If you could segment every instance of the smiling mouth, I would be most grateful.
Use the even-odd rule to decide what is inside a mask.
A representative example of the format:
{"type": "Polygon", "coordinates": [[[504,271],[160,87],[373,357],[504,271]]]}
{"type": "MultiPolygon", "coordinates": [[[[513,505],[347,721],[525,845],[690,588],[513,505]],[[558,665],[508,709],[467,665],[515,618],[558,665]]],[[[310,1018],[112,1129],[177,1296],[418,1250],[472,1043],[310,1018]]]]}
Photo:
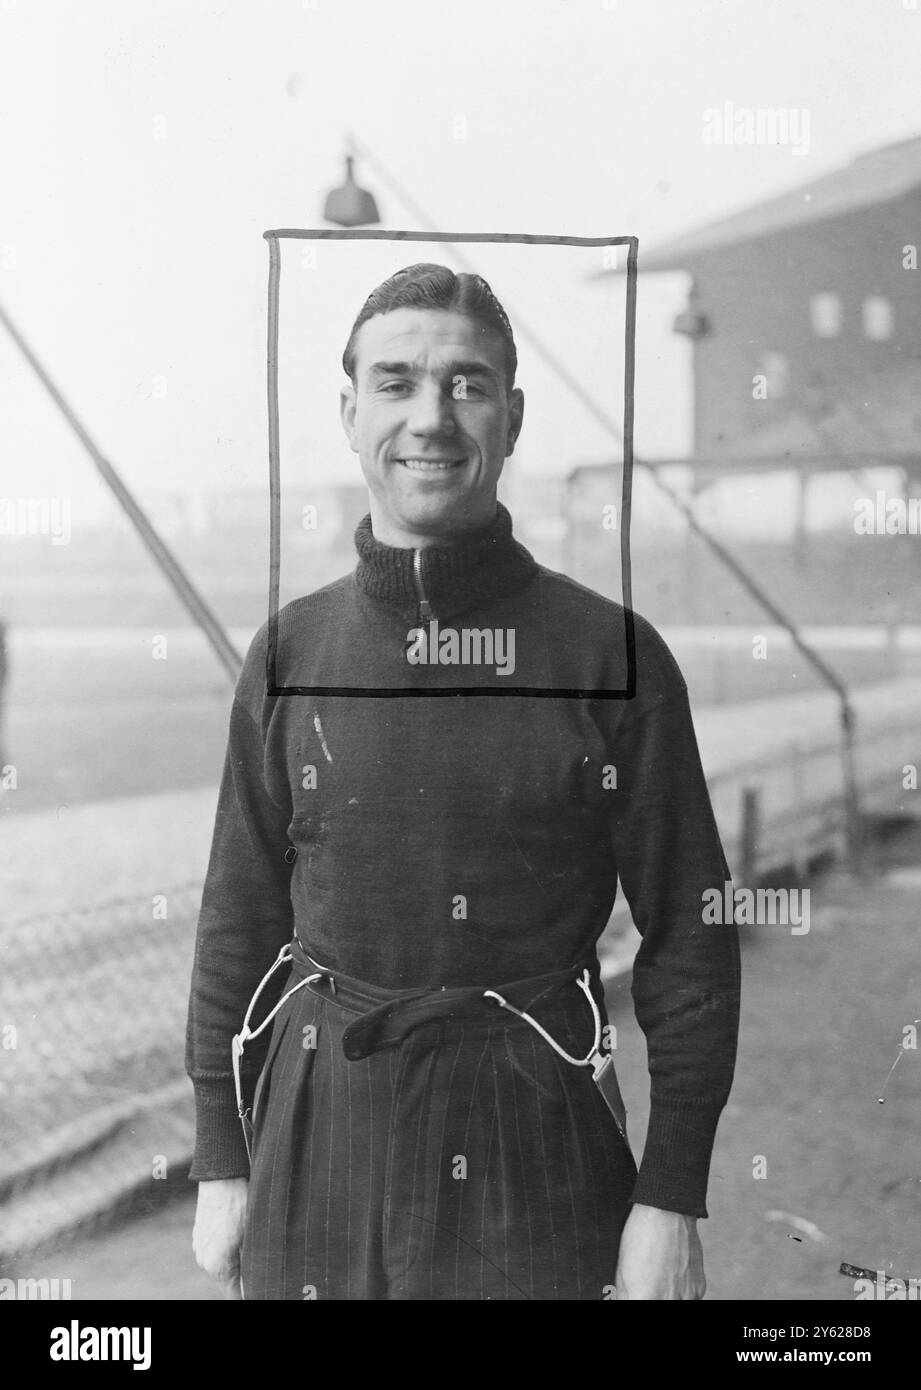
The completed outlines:
{"type": "Polygon", "coordinates": [[[432,459],[415,457],[397,458],[395,462],[405,467],[411,472],[432,474],[449,471],[460,466],[466,461],[462,458],[458,459],[432,459]]]}

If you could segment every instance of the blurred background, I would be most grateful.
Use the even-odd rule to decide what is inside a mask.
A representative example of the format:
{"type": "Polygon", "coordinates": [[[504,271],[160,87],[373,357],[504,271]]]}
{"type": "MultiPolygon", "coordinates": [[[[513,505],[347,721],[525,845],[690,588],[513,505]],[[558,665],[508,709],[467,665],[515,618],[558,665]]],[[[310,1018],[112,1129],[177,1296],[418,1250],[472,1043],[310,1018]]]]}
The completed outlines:
{"type": "MultiPolygon", "coordinates": [[[[921,115],[917,95],[921,13],[910,0],[685,3],[680,0],[514,0],[439,12],[415,0],[292,0],[264,12],[241,0],[204,5],[4,2],[0,9],[3,207],[0,213],[0,948],[0,1278],[68,1279],[73,1297],[212,1297],[189,1257],[191,1104],[181,1051],[192,947],[236,664],[268,609],[269,527],[265,368],[267,228],[345,227],[639,238],[634,468],[624,515],[625,249],[283,241],[280,358],[282,602],[346,573],[367,495],[338,423],[339,358],[353,318],[373,284],[410,260],[437,259],[485,273],[515,325],[527,422],[502,484],[519,538],[546,564],[636,608],[664,633],[687,679],[713,801],[737,884],[796,884],[814,893],[809,935],[758,926],[746,933],[747,1000],[738,1080],[714,1156],[712,1297],[853,1298],[839,1261],[920,1276],[917,1028],[921,1011],[916,935],[921,852],[916,806],[921,743],[921,272],[921,115]],[[622,588],[621,549],[629,519],[631,595],[622,588]]],[[[622,1019],[624,1088],[643,1126],[644,1051],[625,998],[636,932],[618,909],[602,942],[612,1015],[622,1019]]]]}

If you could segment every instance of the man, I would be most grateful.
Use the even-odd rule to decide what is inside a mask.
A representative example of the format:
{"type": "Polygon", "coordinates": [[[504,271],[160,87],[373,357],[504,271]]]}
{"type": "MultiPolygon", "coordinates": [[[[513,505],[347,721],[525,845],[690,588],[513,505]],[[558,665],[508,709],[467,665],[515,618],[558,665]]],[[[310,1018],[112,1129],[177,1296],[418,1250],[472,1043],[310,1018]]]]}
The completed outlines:
{"type": "Polygon", "coordinates": [[[276,685],[341,693],[266,696],[266,629],[252,643],[237,690],[198,934],[186,1055],[198,1102],[196,1257],[232,1296],[268,1299],[695,1299],[705,1292],[699,1235],[712,1143],[734,1070],[738,1004],[738,947],[734,926],[702,923],[703,894],[729,877],[702,774],[683,678],[660,637],[637,616],[635,698],[598,698],[628,683],[624,612],[619,606],[543,567],[516,541],[496,486],[521,430],[524,411],[512,327],[481,278],[422,263],[399,272],[371,293],[343,353],[342,423],[368,483],[371,512],[355,533],[359,562],[353,574],[281,610],[278,629],[276,685]],[[594,946],[612,911],[618,874],[643,939],[633,971],[636,1012],[647,1039],[652,1087],[651,1118],[639,1174],[598,1066],[604,1007],[594,946]],[[287,979],[265,1056],[241,1024],[253,993],[280,953],[287,979]],[[241,1108],[252,1121],[252,1164],[239,1120],[230,1060],[234,1035],[245,1041],[241,1108]],[[594,692],[579,698],[514,693],[521,688],[594,692]]]}

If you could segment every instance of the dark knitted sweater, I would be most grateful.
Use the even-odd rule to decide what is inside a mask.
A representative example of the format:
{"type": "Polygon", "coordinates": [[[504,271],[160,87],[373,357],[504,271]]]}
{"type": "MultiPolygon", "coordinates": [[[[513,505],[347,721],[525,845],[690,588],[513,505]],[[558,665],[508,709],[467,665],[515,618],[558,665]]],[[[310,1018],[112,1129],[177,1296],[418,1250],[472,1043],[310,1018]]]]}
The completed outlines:
{"type": "Polygon", "coordinates": [[[541,565],[512,538],[509,514],[501,507],[490,532],[457,548],[427,548],[414,575],[414,553],[376,542],[367,517],[355,534],[360,562],[349,576],[287,606],[279,614],[276,685],[424,691],[463,686],[479,696],[266,695],[266,627],[254,639],[238,682],[198,932],[188,1025],[187,1066],[196,1091],[199,1124],[192,1178],[232,1177],[249,1171],[231,1082],[230,1043],[257,982],[294,931],[311,957],[334,969],[388,988],[499,983],[565,968],[591,952],[613,909],[618,875],[642,939],[632,974],[636,1014],[648,1041],[652,1117],[633,1201],[703,1216],[714,1131],[733,1077],[738,1019],[738,944],[734,926],[702,923],[702,894],[729,879],[701,768],[683,677],[660,636],[636,616],[636,697],[618,700],[506,695],[508,687],[602,691],[628,685],[623,608],[541,565]],[[502,676],[495,665],[408,663],[409,629],[429,626],[429,615],[444,628],[514,632],[514,672],[502,676]],[[428,616],[420,617],[420,579],[428,616]]]}

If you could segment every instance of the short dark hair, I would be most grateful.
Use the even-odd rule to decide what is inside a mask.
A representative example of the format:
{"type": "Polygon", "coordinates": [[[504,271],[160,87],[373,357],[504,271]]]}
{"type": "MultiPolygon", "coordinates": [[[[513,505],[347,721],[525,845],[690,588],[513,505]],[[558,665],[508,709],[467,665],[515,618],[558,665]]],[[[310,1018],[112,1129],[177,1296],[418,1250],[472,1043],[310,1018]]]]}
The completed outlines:
{"type": "Polygon", "coordinates": [[[517,353],[511,326],[505,311],[485,279],[474,273],[456,273],[447,267],[433,263],[417,263],[400,270],[377,286],[370,294],[354,322],[342,358],[343,367],[350,380],[355,381],[356,335],[367,319],[402,308],[451,310],[467,315],[500,334],[504,344],[506,387],[510,391],[514,384],[517,367],[517,353]]]}

